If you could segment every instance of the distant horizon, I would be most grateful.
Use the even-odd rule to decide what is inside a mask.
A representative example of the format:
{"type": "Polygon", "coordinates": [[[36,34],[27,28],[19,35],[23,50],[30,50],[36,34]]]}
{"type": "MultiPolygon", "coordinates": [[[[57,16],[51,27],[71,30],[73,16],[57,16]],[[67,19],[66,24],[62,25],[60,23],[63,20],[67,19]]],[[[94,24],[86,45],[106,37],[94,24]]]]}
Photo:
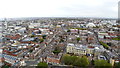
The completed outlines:
{"type": "Polygon", "coordinates": [[[72,17],[63,17],[65,16],[61,17],[56,17],[58,16],[54,17],[55,16],[51,17],[47,16],[49,17],[10,17],[0,18],[0,20],[3,19],[19,19],[32,18],[97,18],[101,19],[99,18],[104,19],[104,18],[107,19],[117,19],[119,18],[115,18],[103,17],[86,17],[88,16],[84,17],[74,17],[76,16],[72,17]]]}

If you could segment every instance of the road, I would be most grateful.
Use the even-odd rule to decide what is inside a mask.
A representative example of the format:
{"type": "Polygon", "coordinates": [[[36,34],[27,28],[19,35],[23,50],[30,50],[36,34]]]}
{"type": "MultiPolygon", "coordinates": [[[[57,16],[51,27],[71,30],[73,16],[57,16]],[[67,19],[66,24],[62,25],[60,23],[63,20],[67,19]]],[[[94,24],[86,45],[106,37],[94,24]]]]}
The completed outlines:
{"type": "Polygon", "coordinates": [[[25,61],[27,66],[35,66],[36,65],[41,61],[40,58],[44,58],[47,57],[48,53],[49,55],[53,49],[54,46],[51,44],[52,42],[55,38],[58,33],[59,35],[59,32],[55,33],[57,34],[54,34],[52,38],[47,42],[47,46],[40,51],[42,52],[39,52],[39,53],[35,58],[34,60],[25,61]]]}

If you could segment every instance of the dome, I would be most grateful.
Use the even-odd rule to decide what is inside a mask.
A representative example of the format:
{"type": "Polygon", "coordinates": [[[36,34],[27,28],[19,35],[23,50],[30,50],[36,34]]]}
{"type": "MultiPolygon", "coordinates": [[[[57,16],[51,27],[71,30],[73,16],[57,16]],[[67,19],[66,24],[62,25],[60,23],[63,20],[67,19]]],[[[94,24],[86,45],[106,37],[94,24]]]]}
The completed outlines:
{"type": "Polygon", "coordinates": [[[95,27],[97,26],[93,23],[89,23],[85,26],[88,27],[95,27]]]}

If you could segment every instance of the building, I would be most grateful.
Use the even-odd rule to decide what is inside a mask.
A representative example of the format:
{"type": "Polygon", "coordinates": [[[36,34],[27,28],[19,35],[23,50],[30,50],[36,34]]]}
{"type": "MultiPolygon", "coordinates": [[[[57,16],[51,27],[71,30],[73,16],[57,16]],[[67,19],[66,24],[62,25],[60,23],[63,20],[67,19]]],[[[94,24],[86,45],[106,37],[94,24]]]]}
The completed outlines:
{"type": "Polygon", "coordinates": [[[46,59],[47,63],[54,64],[52,65],[60,64],[61,56],[62,58],[62,53],[57,54],[59,55],[52,54],[48,55],[46,59]]]}
{"type": "Polygon", "coordinates": [[[93,23],[89,23],[85,26],[89,28],[91,27],[95,27],[97,26],[93,23]]]}
{"type": "Polygon", "coordinates": [[[72,53],[78,55],[86,55],[86,46],[78,45],[74,45],[76,44],[69,43],[66,48],[67,53],[72,53]]]}
{"type": "Polygon", "coordinates": [[[76,44],[68,43],[66,49],[67,53],[70,53],[78,55],[82,55],[91,54],[99,55],[105,51],[103,47],[98,45],[84,45],[76,44]]]}
{"type": "Polygon", "coordinates": [[[116,61],[120,61],[119,56],[115,53],[113,53],[109,51],[105,51],[104,53],[104,57],[105,56],[108,61],[109,59],[109,61],[113,66],[116,61]]]}

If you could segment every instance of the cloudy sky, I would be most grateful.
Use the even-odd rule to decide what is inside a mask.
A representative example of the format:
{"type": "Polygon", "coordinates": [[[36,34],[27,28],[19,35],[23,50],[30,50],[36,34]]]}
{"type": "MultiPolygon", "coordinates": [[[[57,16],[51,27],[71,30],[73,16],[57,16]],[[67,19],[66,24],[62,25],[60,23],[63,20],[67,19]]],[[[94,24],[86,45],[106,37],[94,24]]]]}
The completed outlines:
{"type": "Polygon", "coordinates": [[[113,18],[117,18],[118,12],[118,1],[120,0],[0,0],[0,18],[7,18],[24,17],[98,17],[113,18]]]}

